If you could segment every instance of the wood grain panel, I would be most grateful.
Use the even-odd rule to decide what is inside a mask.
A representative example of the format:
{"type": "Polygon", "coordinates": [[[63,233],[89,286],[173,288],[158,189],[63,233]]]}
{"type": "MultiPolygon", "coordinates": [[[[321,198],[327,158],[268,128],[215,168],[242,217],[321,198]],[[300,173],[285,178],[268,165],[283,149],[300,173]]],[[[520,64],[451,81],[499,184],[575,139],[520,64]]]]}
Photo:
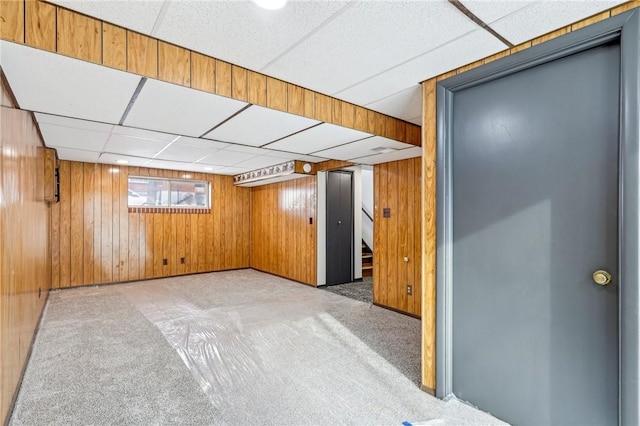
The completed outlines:
{"type": "Polygon", "coordinates": [[[190,50],[161,41],[158,44],[158,78],[164,81],[188,87],[190,87],[191,81],[191,55],[190,50]]]}
{"type": "Polygon", "coordinates": [[[367,125],[366,123],[367,128],[367,132],[376,134],[375,133],[376,127],[376,121],[377,113],[374,111],[368,110],[367,113],[367,125]]]}
{"type": "Polygon", "coordinates": [[[526,41],[528,42],[525,42],[515,46],[509,50],[510,54],[514,54],[521,51],[531,47],[532,46],[532,42],[530,41],[526,41]]]}
{"type": "Polygon", "coordinates": [[[60,259],[60,283],[61,287],[67,287],[70,285],[71,251],[71,226],[70,222],[71,218],[71,190],[70,163],[61,162],[59,169],[61,207],[60,212],[60,233],[59,231],[60,245],[59,251],[60,259]]]}
{"type": "Polygon", "coordinates": [[[2,39],[19,43],[24,43],[24,36],[25,9],[23,1],[3,0],[0,3],[0,21],[2,24],[0,27],[0,37],[2,39]]]}
{"type": "MultiPolygon", "coordinates": [[[[42,310],[51,284],[50,229],[52,207],[44,200],[44,177],[45,151],[31,113],[3,105],[0,112],[2,119],[0,138],[3,148],[0,152],[0,191],[2,195],[2,204],[0,211],[0,423],[8,423],[7,417],[25,367],[29,351],[42,310]]],[[[7,96],[8,88],[2,87],[2,97],[7,96]]]]}
{"type": "Polygon", "coordinates": [[[232,65],[226,62],[216,59],[215,72],[215,77],[216,93],[222,96],[231,97],[232,93],[232,65]]]}
{"type": "Polygon", "coordinates": [[[36,0],[26,2],[25,38],[26,44],[41,49],[56,52],[56,7],[51,4],[36,0]]]}
{"type": "Polygon", "coordinates": [[[304,88],[304,116],[311,118],[315,117],[315,92],[304,88]]]}
{"type": "Polygon", "coordinates": [[[422,287],[422,385],[430,389],[435,389],[436,383],[436,351],[436,251],[437,247],[436,234],[436,169],[437,165],[436,146],[437,141],[436,126],[436,80],[432,79],[423,83],[423,137],[422,174],[423,178],[422,201],[422,287]]]}
{"type": "Polygon", "coordinates": [[[534,46],[556,38],[571,32],[572,28],[571,26],[567,26],[543,35],[532,40],[531,41],[531,46],[534,46]]]}
{"type": "Polygon", "coordinates": [[[632,0],[616,7],[610,10],[611,14],[611,16],[615,16],[635,8],[640,7],[640,0],[632,0]]]}
{"type": "Polygon", "coordinates": [[[421,226],[416,221],[419,216],[416,212],[416,204],[419,205],[421,185],[421,157],[405,160],[374,165],[374,248],[374,303],[415,316],[421,316],[420,302],[421,298],[421,226]],[[390,218],[383,218],[383,208],[390,208],[390,218]],[[412,288],[412,295],[406,294],[409,284],[412,288]]]}
{"type": "Polygon", "coordinates": [[[103,64],[110,67],[122,70],[127,70],[127,32],[125,29],[105,22],[102,25],[102,52],[103,64]]]}
{"type": "Polygon", "coordinates": [[[484,59],[485,64],[487,64],[496,60],[499,59],[503,58],[509,55],[510,50],[506,50],[499,52],[484,59]]]}
{"type": "Polygon", "coordinates": [[[374,167],[374,245],[373,250],[374,254],[373,297],[373,303],[383,305],[387,305],[387,267],[388,263],[386,246],[387,248],[388,220],[383,217],[384,208],[388,207],[386,197],[388,193],[387,184],[387,168],[385,164],[374,167]]]}
{"type": "Polygon", "coordinates": [[[611,12],[612,11],[608,10],[590,17],[578,22],[571,25],[570,31],[574,31],[596,23],[606,19],[611,16],[611,12]]]}
{"type": "Polygon", "coordinates": [[[312,176],[253,188],[251,194],[250,226],[251,238],[250,255],[252,268],[284,277],[314,286],[316,285],[316,214],[315,210],[316,194],[316,178],[312,176]]]}
{"type": "Polygon", "coordinates": [[[326,171],[349,167],[353,166],[355,164],[350,162],[341,160],[327,160],[315,164],[315,171],[326,171]]]}
{"type": "Polygon", "coordinates": [[[305,109],[305,99],[304,97],[305,93],[303,88],[292,84],[288,84],[287,93],[288,97],[287,108],[290,113],[303,116],[305,109]]]}
{"type": "Polygon", "coordinates": [[[267,104],[267,89],[266,76],[252,71],[248,71],[248,102],[255,105],[266,106],[267,104]]]}
{"type": "Polygon", "coordinates": [[[191,52],[191,86],[192,88],[212,93],[215,93],[215,61],[214,59],[195,52],[191,52]]]}
{"type": "Polygon", "coordinates": [[[484,58],[480,60],[476,61],[466,65],[457,69],[457,74],[461,74],[462,73],[476,68],[484,64],[484,58]]]}
{"type": "Polygon", "coordinates": [[[317,93],[315,95],[315,114],[314,118],[320,121],[331,122],[333,117],[332,109],[333,105],[332,99],[328,96],[317,93]]]}
{"type": "Polygon", "coordinates": [[[70,278],[70,285],[75,286],[84,282],[84,262],[76,261],[71,261],[71,259],[83,260],[84,242],[84,185],[83,164],[75,162],[70,164],[70,180],[69,178],[70,190],[68,193],[70,197],[70,230],[69,234],[70,240],[69,258],[70,278]]]}
{"type": "Polygon", "coordinates": [[[57,9],[57,52],[72,57],[100,64],[102,63],[102,22],[87,16],[81,15],[62,8],[57,9]]]}
{"type": "Polygon", "coordinates": [[[332,99],[332,118],[331,122],[338,125],[342,125],[342,106],[343,102],[337,99],[332,99]]]}
{"type": "Polygon", "coordinates": [[[358,106],[355,107],[354,125],[354,129],[366,132],[368,131],[368,112],[365,108],[358,106]]]}
{"type": "Polygon", "coordinates": [[[287,111],[287,83],[280,80],[269,77],[267,77],[267,107],[270,108],[282,111],[287,111]]]}
{"type": "Polygon", "coordinates": [[[341,116],[342,125],[349,128],[354,128],[355,120],[355,105],[348,103],[343,103],[342,106],[342,118],[341,116]]]}
{"type": "Polygon", "coordinates": [[[158,40],[132,31],[127,31],[127,70],[134,73],[153,78],[158,78],[158,40]]]}
{"type": "Polygon", "coordinates": [[[232,177],[194,173],[193,179],[209,181],[212,186],[213,201],[210,213],[129,213],[127,203],[128,175],[180,178],[182,172],[132,167],[122,167],[62,161],[62,200],[52,208],[58,207],[52,229],[52,248],[58,255],[51,266],[56,287],[64,287],[108,283],[228,269],[249,267],[250,188],[233,187],[232,177]],[[163,265],[163,259],[167,259],[167,265],[163,265]]]}
{"type": "Polygon", "coordinates": [[[232,68],[232,98],[243,101],[247,102],[248,96],[248,81],[247,70],[241,67],[233,65],[232,68]]]}

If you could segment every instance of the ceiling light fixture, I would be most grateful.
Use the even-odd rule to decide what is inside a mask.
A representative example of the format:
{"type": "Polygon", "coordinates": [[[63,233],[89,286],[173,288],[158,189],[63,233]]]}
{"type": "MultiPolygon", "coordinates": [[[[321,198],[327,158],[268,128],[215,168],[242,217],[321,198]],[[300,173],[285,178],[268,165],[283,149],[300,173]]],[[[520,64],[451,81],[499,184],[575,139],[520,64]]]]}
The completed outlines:
{"type": "Polygon", "coordinates": [[[206,171],[212,171],[213,169],[213,167],[205,166],[204,169],[206,171]]]}
{"type": "Polygon", "coordinates": [[[288,0],[253,0],[254,3],[260,7],[269,10],[276,10],[280,9],[284,7],[287,1],[288,0]]]}
{"type": "Polygon", "coordinates": [[[115,161],[117,162],[115,163],[120,164],[128,164],[128,160],[120,159],[119,159],[115,161]]]}
{"type": "Polygon", "coordinates": [[[385,154],[390,153],[396,151],[396,149],[388,147],[379,147],[375,148],[372,148],[372,150],[377,152],[379,154],[385,154]]]}

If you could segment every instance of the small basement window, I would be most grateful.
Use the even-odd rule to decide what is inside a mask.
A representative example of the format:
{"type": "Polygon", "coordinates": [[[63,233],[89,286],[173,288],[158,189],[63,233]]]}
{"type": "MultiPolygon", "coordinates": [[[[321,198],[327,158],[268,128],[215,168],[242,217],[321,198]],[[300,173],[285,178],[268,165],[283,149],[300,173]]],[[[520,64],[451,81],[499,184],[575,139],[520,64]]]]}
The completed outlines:
{"type": "Polygon", "coordinates": [[[169,209],[178,212],[182,209],[189,210],[206,210],[210,209],[210,183],[206,181],[129,176],[128,179],[128,207],[135,210],[146,211],[145,209],[153,209],[152,211],[164,209],[169,209]]]}

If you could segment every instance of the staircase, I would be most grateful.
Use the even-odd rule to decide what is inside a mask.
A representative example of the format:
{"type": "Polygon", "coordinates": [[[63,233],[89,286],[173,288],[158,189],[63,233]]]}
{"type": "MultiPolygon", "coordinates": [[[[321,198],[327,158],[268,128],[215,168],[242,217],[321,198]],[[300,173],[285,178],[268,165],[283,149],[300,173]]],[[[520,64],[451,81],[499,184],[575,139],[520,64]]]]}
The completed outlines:
{"type": "Polygon", "coordinates": [[[368,277],[373,275],[373,252],[367,245],[363,240],[362,245],[362,277],[368,277]]]}

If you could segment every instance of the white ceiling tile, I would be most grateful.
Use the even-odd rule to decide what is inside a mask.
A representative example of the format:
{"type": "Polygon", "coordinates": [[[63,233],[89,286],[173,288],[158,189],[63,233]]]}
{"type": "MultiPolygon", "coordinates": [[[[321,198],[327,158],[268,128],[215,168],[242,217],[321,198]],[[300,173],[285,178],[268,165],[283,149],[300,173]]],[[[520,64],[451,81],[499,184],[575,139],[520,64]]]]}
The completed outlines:
{"type": "Polygon", "coordinates": [[[40,128],[45,144],[49,146],[63,147],[98,152],[102,151],[109,137],[110,132],[99,132],[87,130],[41,123],[40,128]]]}
{"type": "Polygon", "coordinates": [[[420,84],[414,86],[378,101],[365,105],[366,107],[390,116],[399,118],[404,120],[408,120],[417,116],[421,115],[422,109],[422,92],[420,84]]]}
{"type": "Polygon", "coordinates": [[[232,166],[240,162],[248,160],[256,156],[254,154],[250,154],[225,150],[220,150],[199,161],[199,163],[217,166],[232,166]]]}
{"type": "Polygon", "coordinates": [[[115,126],[113,130],[114,134],[122,135],[133,138],[147,139],[152,140],[158,141],[171,142],[178,137],[174,134],[158,132],[130,127],[122,126],[115,126]]]}
{"type": "Polygon", "coordinates": [[[209,139],[195,138],[191,137],[181,136],[176,141],[176,142],[184,145],[197,146],[212,149],[223,149],[231,145],[224,142],[214,141],[209,139]]]}
{"type": "Polygon", "coordinates": [[[96,163],[99,157],[99,152],[88,151],[68,148],[57,146],[49,146],[56,149],[58,156],[59,160],[76,161],[83,162],[96,163]]]}
{"type": "Polygon", "coordinates": [[[150,34],[164,2],[155,0],[120,1],[90,0],[49,0],[51,2],[93,17],[97,17],[106,21],[143,33],[150,34]]]}
{"type": "Polygon", "coordinates": [[[358,163],[371,165],[400,160],[411,158],[420,157],[422,154],[422,147],[413,147],[411,148],[405,149],[386,154],[381,154],[370,156],[353,159],[351,161],[358,163]]]}
{"type": "Polygon", "coordinates": [[[316,163],[328,160],[328,158],[318,157],[319,156],[304,155],[298,154],[294,159],[307,162],[316,163]]]}
{"type": "Polygon", "coordinates": [[[169,142],[138,138],[131,137],[117,134],[112,134],[105,146],[104,151],[109,153],[127,155],[150,158],[156,155],[166,147],[169,142]]]}
{"type": "Polygon", "coordinates": [[[326,123],[317,126],[275,142],[266,146],[267,148],[299,153],[308,154],[372,136],[370,134],[347,128],[326,123]]]}
{"type": "Polygon", "coordinates": [[[492,28],[514,44],[518,44],[580,20],[624,2],[625,1],[581,0],[573,1],[541,1],[528,7],[519,10],[503,18],[492,24],[492,28]]]}
{"type": "Polygon", "coordinates": [[[243,102],[176,85],[155,80],[148,79],[139,94],[125,121],[124,125],[167,132],[182,135],[199,137],[203,134],[247,105],[243,102]]]}
{"type": "Polygon", "coordinates": [[[98,122],[78,119],[54,115],[39,113],[34,113],[35,117],[39,124],[47,124],[64,127],[68,127],[77,129],[108,133],[113,131],[114,125],[98,122]]]}
{"type": "Polygon", "coordinates": [[[277,156],[270,153],[273,151],[267,149],[249,146],[233,144],[229,144],[229,145],[225,150],[229,151],[240,152],[257,155],[268,155],[277,156]]]}
{"type": "Polygon", "coordinates": [[[160,153],[156,158],[160,160],[164,160],[188,162],[195,162],[211,154],[216,150],[196,146],[184,145],[177,143],[173,143],[160,153]]]}
{"type": "Polygon", "coordinates": [[[176,161],[172,161],[160,160],[154,159],[146,164],[145,167],[153,168],[162,169],[174,170],[183,171],[190,168],[191,163],[180,162],[176,161]]]}
{"type": "Polygon", "coordinates": [[[123,160],[128,162],[121,165],[134,166],[145,166],[150,161],[149,158],[145,158],[118,154],[106,153],[102,153],[98,159],[98,163],[119,165],[122,163],[118,163],[119,159],[121,161],[123,160]]]}
{"type": "Polygon", "coordinates": [[[422,116],[418,116],[410,119],[406,121],[408,121],[412,123],[417,125],[422,126],[422,116]]]}
{"type": "MultiPolygon", "coordinates": [[[[478,28],[475,24],[446,1],[364,1],[355,3],[351,7],[265,69],[267,74],[328,94],[334,94],[423,54],[478,28]]],[[[419,75],[414,75],[411,84],[415,84],[422,79],[419,75]]]]}
{"type": "Polygon", "coordinates": [[[225,167],[220,169],[219,169],[215,172],[216,174],[227,175],[234,175],[250,171],[253,169],[246,167],[225,167]]]}
{"type": "Polygon", "coordinates": [[[479,29],[449,43],[375,77],[342,92],[337,95],[341,99],[361,105],[369,104],[406,89],[422,81],[475,61],[505,49],[505,45],[496,38],[483,29],[479,29]]]}
{"type": "Polygon", "coordinates": [[[157,33],[158,37],[179,45],[188,46],[192,49],[257,71],[301,39],[314,30],[320,28],[321,24],[345,6],[348,2],[338,1],[289,2],[286,7],[275,11],[263,10],[250,1],[186,1],[170,3],[162,20],[157,33]]]}
{"type": "Polygon", "coordinates": [[[258,156],[251,159],[235,164],[235,167],[249,167],[252,169],[262,168],[287,162],[288,160],[280,158],[264,156],[258,156]]]}
{"type": "Polygon", "coordinates": [[[497,20],[509,15],[525,7],[527,7],[539,0],[530,0],[526,1],[520,0],[463,0],[462,4],[470,11],[484,22],[490,25],[497,20]]]}
{"type": "Polygon", "coordinates": [[[0,45],[0,63],[19,104],[22,109],[115,124],[119,122],[140,80],[139,76],[37,49],[2,41],[0,45]]]}
{"type": "Polygon", "coordinates": [[[374,137],[350,143],[316,153],[318,156],[341,160],[349,160],[355,158],[364,157],[379,154],[373,149],[377,148],[390,148],[399,150],[412,147],[412,145],[399,142],[379,136],[374,136],[374,137]]]}
{"type": "Polygon", "coordinates": [[[253,105],[224,123],[203,137],[222,141],[254,146],[261,146],[299,131],[310,127],[320,123],[319,121],[275,110],[253,105]]]}

